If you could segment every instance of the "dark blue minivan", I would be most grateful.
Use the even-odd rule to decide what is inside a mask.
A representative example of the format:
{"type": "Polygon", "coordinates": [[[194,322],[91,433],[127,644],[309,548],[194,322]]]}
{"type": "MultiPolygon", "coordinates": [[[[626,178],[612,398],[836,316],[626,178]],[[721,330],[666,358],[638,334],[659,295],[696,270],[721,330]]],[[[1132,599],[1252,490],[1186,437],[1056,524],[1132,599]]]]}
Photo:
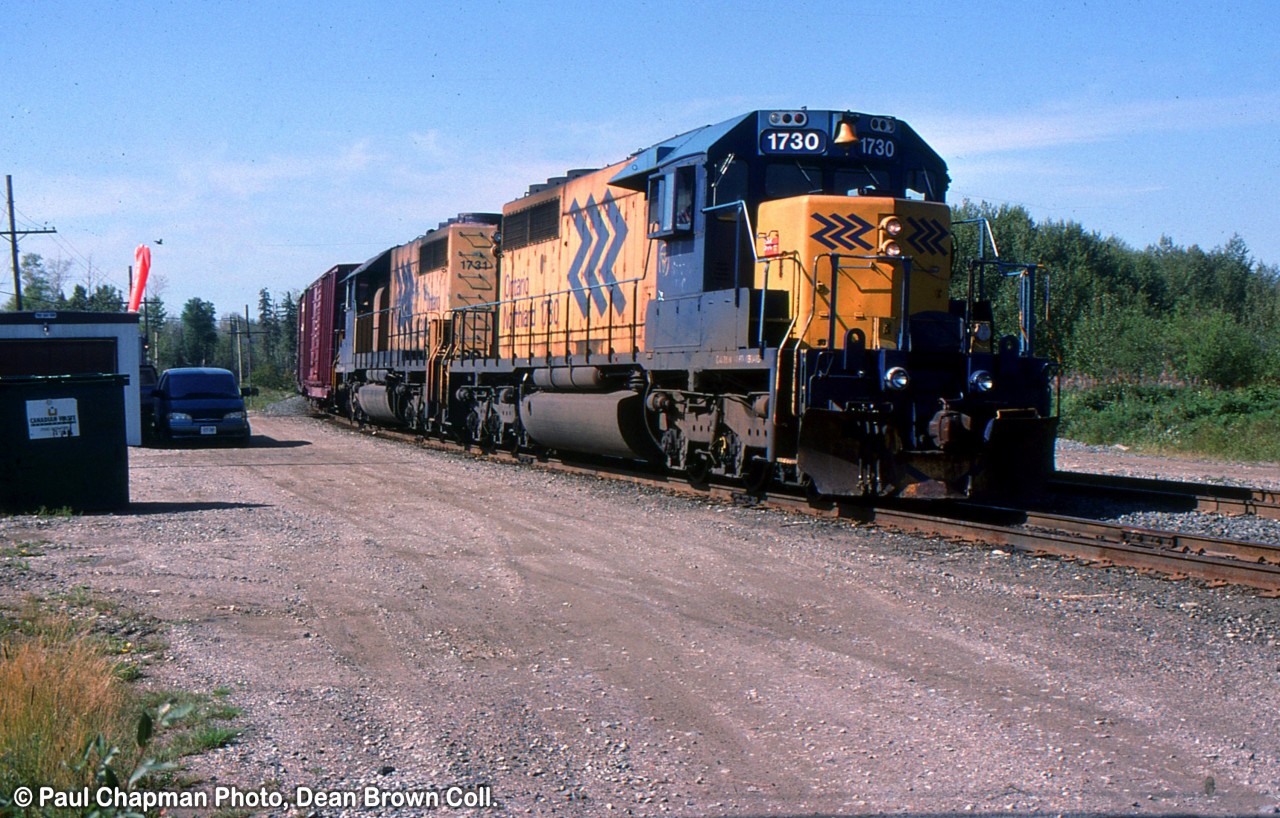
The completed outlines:
{"type": "Polygon", "coordinates": [[[247,442],[250,437],[250,426],[243,397],[254,393],[252,388],[239,388],[233,373],[226,369],[202,367],[168,369],[162,374],[153,392],[155,430],[158,437],[166,441],[181,438],[232,439],[247,442]]]}

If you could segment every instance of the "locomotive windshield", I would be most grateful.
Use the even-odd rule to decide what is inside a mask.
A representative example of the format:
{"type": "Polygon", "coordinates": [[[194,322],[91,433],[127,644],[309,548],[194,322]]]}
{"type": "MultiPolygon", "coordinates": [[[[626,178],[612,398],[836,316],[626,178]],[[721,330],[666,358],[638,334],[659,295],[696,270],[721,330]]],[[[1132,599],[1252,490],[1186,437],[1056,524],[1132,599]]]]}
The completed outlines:
{"type": "Polygon", "coordinates": [[[896,198],[941,201],[940,188],[931,172],[923,167],[904,172],[899,168],[877,168],[867,165],[851,166],[845,162],[834,164],[830,162],[786,160],[771,162],[766,166],[764,176],[764,199],[775,199],[810,194],[853,196],[888,196],[896,198]]]}

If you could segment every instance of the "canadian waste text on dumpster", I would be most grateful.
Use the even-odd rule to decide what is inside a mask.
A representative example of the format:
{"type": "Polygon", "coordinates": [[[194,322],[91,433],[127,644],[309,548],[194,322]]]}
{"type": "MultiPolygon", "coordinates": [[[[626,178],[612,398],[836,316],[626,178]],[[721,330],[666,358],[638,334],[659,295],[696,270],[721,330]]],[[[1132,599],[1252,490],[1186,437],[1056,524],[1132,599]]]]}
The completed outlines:
{"type": "Polygon", "coordinates": [[[79,437],[78,407],[76,398],[30,400],[26,402],[29,436],[30,440],[75,437],[79,437]]]}

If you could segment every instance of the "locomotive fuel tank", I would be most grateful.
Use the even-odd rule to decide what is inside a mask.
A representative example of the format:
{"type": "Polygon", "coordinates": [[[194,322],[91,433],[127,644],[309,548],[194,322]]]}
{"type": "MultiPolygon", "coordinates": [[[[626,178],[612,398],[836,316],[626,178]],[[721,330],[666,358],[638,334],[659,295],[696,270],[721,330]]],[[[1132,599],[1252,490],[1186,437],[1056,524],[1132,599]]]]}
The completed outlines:
{"type": "Polygon", "coordinates": [[[395,386],[382,383],[373,383],[360,386],[356,391],[356,401],[364,416],[375,423],[387,425],[398,425],[404,422],[403,395],[398,395],[395,386]]]}
{"type": "Polygon", "coordinates": [[[520,414],[524,427],[533,441],[548,448],[632,459],[647,460],[657,455],[655,444],[647,430],[643,395],[631,390],[600,393],[572,392],[539,392],[525,396],[521,402],[520,414]]]}

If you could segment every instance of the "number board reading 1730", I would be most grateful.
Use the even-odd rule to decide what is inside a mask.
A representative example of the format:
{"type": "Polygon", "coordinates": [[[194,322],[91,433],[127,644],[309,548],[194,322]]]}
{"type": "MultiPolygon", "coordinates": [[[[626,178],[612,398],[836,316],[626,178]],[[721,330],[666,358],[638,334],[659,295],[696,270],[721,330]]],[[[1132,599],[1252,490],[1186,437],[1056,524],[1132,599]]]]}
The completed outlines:
{"type": "MultiPolygon", "coordinates": [[[[817,130],[786,130],[768,129],[761,132],[760,139],[760,152],[766,155],[818,155],[827,153],[828,136],[825,132],[817,130]]],[[[846,148],[849,153],[866,158],[882,159],[893,159],[896,152],[896,144],[893,139],[879,136],[867,136],[861,138],[846,148]]]]}
{"type": "Polygon", "coordinates": [[[805,155],[824,154],[827,149],[828,135],[822,130],[790,130],[766,129],[760,133],[760,150],[762,154],[800,154],[805,155]]]}

